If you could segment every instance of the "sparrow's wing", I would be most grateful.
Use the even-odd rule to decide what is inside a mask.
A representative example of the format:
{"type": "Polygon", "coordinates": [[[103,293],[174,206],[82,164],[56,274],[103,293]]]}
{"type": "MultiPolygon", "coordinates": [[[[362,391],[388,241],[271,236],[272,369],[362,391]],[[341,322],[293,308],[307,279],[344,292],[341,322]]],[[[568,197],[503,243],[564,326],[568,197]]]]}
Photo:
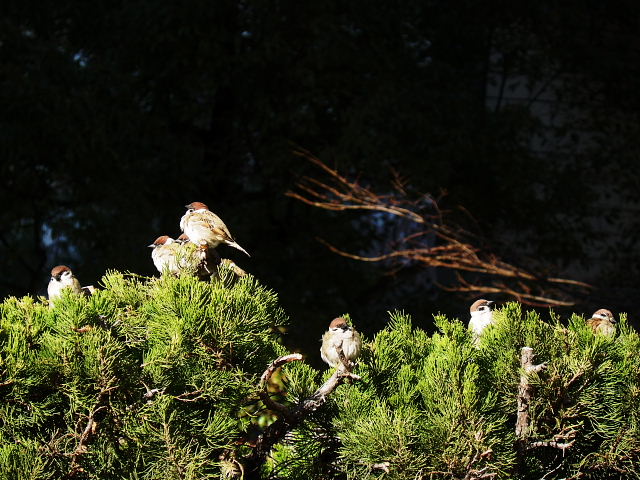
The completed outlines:
{"type": "Polygon", "coordinates": [[[79,281],[76,277],[73,277],[72,284],[71,288],[73,292],[78,293],[82,293],[82,289],[81,285],[79,281]]]}
{"type": "Polygon", "coordinates": [[[231,242],[235,242],[228,229],[224,223],[217,215],[210,211],[206,211],[201,213],[198,219],[201,223],[205,225],[206,227],[226,241],[231,242]]]}

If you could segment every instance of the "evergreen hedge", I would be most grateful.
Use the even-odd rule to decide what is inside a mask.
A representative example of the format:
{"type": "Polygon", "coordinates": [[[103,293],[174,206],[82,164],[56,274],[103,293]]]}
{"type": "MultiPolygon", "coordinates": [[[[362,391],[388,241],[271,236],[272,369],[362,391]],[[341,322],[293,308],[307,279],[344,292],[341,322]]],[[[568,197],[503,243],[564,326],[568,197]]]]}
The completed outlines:
{"type": "MultiPolygon", "coordinates": [[[[392,314],[388,326],[366,342],[355,372],[361,380],[346,380],[295,423],[281,411],[267,410],[261,400],[260,377],[271,362],[285,353],[280,331],[289,322],[275,295],[250,276],[235,278],[224,266],[221,276],[205,283],[189,276],[148,278],[108,271],[94,295],[82,298],[66,292],[51,310],[44,299],[8,298],[0,306],[0,479],[211,479],[216,478],[341,479],[624,478],[640,477],[639,391],[640,373],[640,340],[621,314],[616,337],[595,336],[578,315],[564,323],[555,316],[545,322],[534,312],[522,312],[519,304],[511,303],[496,312],[497,322],[485,332],[477,348],[465,324],[436,315],[437,333],[430,336],[399,311],[392,314]],[[524,380],[531,388],[528,432],[516,436],[519,387],[524,380]],[[520,364],[522,347],[530,346],[543,370],[524,374],[520,364]],[[274,439],[266,459],[255,456],[256,442],[274,439]],[[289,429],[286,435],[267,436],[278,425],[289,429]]],[[[315,370],[303,361],[286,363],[268,386],[273,398],[295,412],[335,372],[315,370]]]]}

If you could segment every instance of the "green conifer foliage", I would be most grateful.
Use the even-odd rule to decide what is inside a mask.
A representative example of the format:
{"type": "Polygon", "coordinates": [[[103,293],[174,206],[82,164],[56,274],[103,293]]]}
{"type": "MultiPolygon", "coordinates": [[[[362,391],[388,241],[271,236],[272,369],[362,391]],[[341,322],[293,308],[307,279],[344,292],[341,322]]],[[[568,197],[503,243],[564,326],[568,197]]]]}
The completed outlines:
{"type": "Polygon", "coordinates": [[[235,465],[233,454],[240,439],[248,429],[257,400],[254,392],[266,364],[285,351],[278,341],[277,328],[287,320],[274,295],[250,277],[233,280],[229,272],[207,283],[192,277],[175,278],[168,275],[153,280],[111,271],[102,279],[103,288],[88,298],[66,293],[53,309],[31,298],[8,298],[0,306],[0,479],[85,478],[186,479],[220,478],[223,470],[235,465]]]}
{"type": "Polygon", "coordinates": [[[337,378],[335,368],[319,372],[292,354],[265,388],[261,378],[268,366],[287,351],[279,342],[279,329],[287,320],[274,295],[250,276],[237,278],[224,266],[219,277],[204,282],[190,276],[149,278],[109,271],[92,297],[82,297],[66,292],[52,309],[44,299],[8,298],[0,306],[0,479],[230,479],[234,478],[305,479],[484,479],[637,478],[640,474],[640,338],[621,314],[615,337],[594,334],[577,315],[562,323],[553,313],[547,322],[513,302],[494,313],[496,323],[485,330],[477,345],[464,323],[436,315],[437,334],[429,335],[401,312],[392,313],[388,326],[365,343],[354,372],[318,396],[315,392],[337,378]],[[531,347],[536,365],[523,363],[525,347],[531,347]],[[274,410],[268,412],[259,397],[274,410]]]}
{"type": "MultiPolygon", "coordinates": [[[[438,315],[435,319],[439,331],[431,337],[411,324],[409,316],[393,312],[389,325],[368,342],[355,372],[362,377],[361,381],[338,387],[323,410],[316,413],[279,446],[266,472],[271,478],[438,479],[637,478],[640,474],[639,388],[640,380],[640,339],[622,314],[615,338],[593,334],[582,317],[573,316],[565,327],[552,313],[550,322],[545,322],[534,312],[522,312],[520,305],[512,302],[496,313],[497,321],[485,331],[477,348],[465,324],[438,315]],[[518,395],[522,372],[521,349],[525,346],[533,348],[536,361],[547,368],[524,375],[533,392],[528,411],[530,417],[526,434],[517,437],[518,395]]],[[[304,391],[300,379],[312,379],[306,371],[293,364],[284,368],[296,392],[304,391]]]]}

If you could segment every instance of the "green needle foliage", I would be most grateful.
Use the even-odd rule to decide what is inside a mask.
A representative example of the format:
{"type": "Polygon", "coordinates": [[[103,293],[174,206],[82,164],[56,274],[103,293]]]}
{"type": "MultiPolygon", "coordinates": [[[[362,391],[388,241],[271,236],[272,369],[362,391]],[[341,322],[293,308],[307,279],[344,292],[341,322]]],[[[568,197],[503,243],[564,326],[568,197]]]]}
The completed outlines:
{"type": "MultiPolygon", "coordinates": [[[[464,324],[438,315],[435,319],[439,331],[430,337],[421,329],[413,327],[409,316],[393,312],[389,325],[368,342],[355,372],[363,378],[357,383],[339,386],[326,406],[278,447],[266,473],[272,478],[441,479],[639,478],[640,474],[639,386],[640,382],[640,339],[622,314],[614,339],[593,334],[581,317],[573,316],[565,327],[552,313],[550,322],[543,322],[535,312],[522,312],[519,304],[511,303],[495,314],[496,324],[486,329],[477,348],[464,324]],[[529,407],[529,431],[524,438],[516,438],[515,428],[518,415],[518,390],[522,372],[520,361],[522,346],[533,347],[537,363],[546,363],[546,370],[525,376],[534,390],[529,407]]],[[[295,392],[305,392],[301,379],[312,380],[306,370],[294,365],[284,367],[295,392]]]]}
{"type": "Polygon", "coordinates": [[[135,479],[191,479],[220,478],[222,471],[235,463],[229,455],[249,428],[257,400],[254,392],[267,363],[285,351],[278,341],[278,328],[287,320],[274,295],[248,276],[234,281],[229,272],[207,283],[191,277],[176,278],[167,275],[152,280],[111,271],[102,280],[103,289],[86,298],[66,293],[53,309],[31,298],[8,298],[0,307],[0,479],[120,478],[135,479]]]}
{"type": "Polygon", "coordinates": [[[65,293],[52,309],[43,300],[7,298],[0,306],[0,479],[230,479],[234,478],[305,479],[485,479],[636,478],[640,476],[640,338],[622,315],[614,338],[594,334],[577,315],[563,323],[552,314],[549,322],[511,302],[494,314],[497,321],[484,332],[477,346],[464,323],[436,315],[437,334],[429,335],[402,313],[393,313],[387,327],[367,341],[354,372],[362,378],[343,382],[300,421],[288,424],[285,406],[294,414],[335,371],[318,372],[304,362],[292,361],[275,374],[267,390],[283,407],[269,412],[259,399],[261,375],[272,361],[288,352],[280,343],[279,329],[287,320],[274,294],[250,276],[236,278],[223,267],[220,277],[204,282],[190,276],[149,278],[115,272],[106,273],[96,294],[86,298],[65,293]],[[517,437],[519,385],[524,381],[530,386],[527,430],[517,437]],[[520,365],[523,346],[532,347],[536,362],[547,368],[525,374],[520,365]],[[274,442],[267,459],[255,455],[255,439],[274,442]],[[268,435],[284,425],[292,425],[286,435],[268,435]]]}

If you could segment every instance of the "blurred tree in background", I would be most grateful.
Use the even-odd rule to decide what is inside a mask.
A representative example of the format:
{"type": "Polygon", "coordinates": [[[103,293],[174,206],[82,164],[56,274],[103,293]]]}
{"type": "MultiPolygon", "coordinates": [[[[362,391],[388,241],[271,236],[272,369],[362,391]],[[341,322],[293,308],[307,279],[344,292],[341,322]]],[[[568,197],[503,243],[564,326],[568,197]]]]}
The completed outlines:
{"type": "Polygon", "coordinates": [[[224,219],[236,238],[253,256],[249,260],[231,251],[223,251],[278,292],[293,321],[291,343],[302,343],[312,324],[319,335],[328,317],[349,310],[367,332],[378,329],[390,309],[403,308],[428,324],[433,310],[466,316],[468,298],[438,292],[433,279],[448,272],[426,272],[411,264],[389,276],[383,268],[338,257],[316,242],[316,235],[354,252],[370,250],[373,240],[389,246],[394,225],[382,229],[370,219],[316,210],[284,196],[301,175],[313,174],[310,165],[291,154],[294,145],[302,146],[326,162],[384,192],[391,167],[400,173],[417,193],[448,191],[443,207],[464,205],[491,248],[506,258],[543,266],[551,276],[564,275],[595,284],[597,289],[574,308],[590,310],[597,306],[638,313],[638,196],[638,71],[640,47],[637,7],[630,1],[611,4],[470,2],[345,2],[313,3],[252,1],[191,2],[186,6],[164,1],[112,2],[100,5],[68,0],[44,3],[4,1],[0,18],[0,199],[1,295],[44,292],[49,268],[58,263],[70,264],[84,284],[94,283],[108,267],[151,274],[154,269],[146,246],[161,233],[176,236],[184,203],[202,200],[224,219]]]}

